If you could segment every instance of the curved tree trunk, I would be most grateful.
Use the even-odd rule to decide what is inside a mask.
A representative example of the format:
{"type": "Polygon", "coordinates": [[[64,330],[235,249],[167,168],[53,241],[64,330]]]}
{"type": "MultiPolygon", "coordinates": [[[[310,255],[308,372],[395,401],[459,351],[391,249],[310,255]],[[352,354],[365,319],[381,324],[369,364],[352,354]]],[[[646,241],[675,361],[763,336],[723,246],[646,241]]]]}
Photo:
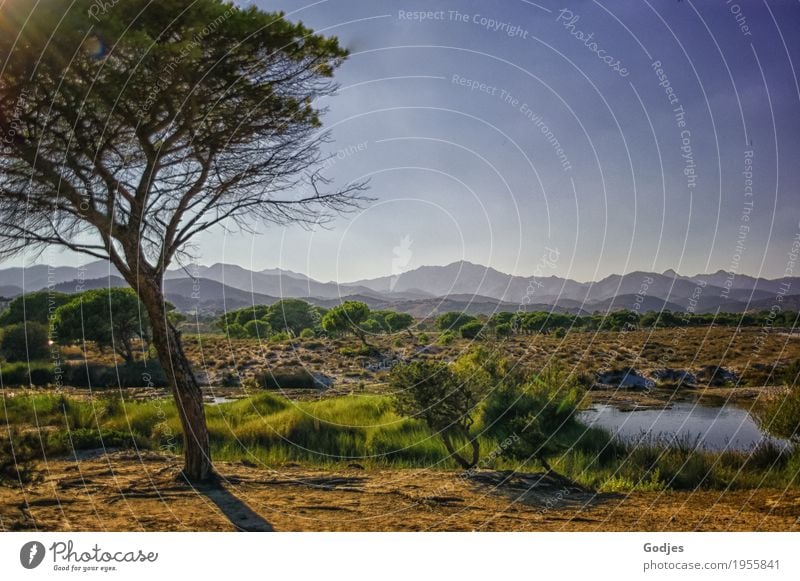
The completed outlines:
{"type": "Polygon", "coordinates": [[[451,433],[448,429],[442,432],[442,437],[446,448],[449,453],[463,469],[468,470],[472,469],[478,464],[479,458],[479,443],[477,437],[471,439],[469,433],[465,430],[458,430],[459,434],[463,435],[469,442],[472,448],[472,456],[471,461],[468,461],[459,454],[457,452],[451,438],[451,433]]]}
{"type": "Polygon", "coordinates": [[[164,298],[160,290],[151,288],[147,289],[139,287],[139,295],[149,315],[152,332],[152,343],[158,355],[159,361],[171,386],[183,430],[184,466],[183,472],[185,477],[192,481],[205,481],[214,476],[210,453],[209,439],[201,391],[182,346],[179,331],[167,320],[164,298]]]}

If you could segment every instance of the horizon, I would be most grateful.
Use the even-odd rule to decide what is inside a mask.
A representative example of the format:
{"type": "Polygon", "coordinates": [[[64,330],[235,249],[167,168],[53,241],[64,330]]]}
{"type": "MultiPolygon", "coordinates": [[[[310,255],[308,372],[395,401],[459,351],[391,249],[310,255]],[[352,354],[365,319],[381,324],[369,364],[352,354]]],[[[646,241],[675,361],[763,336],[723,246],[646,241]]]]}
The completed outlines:
{"type": "MultiPolygon", "coordinates": [[[[256,269],[234,263],[215,262],[210,264],[192,263],[185,265],[173,265],[166,272],[178,272],[194,266],[202,268],[212,268],[217,266],[236,267],[256,273],[264,273],[270,271],[277,271],[282,275],[297,275],[305,277],[314,282],[347,286],[353,286],[363,282],[399,276],[425,268],[446,268],[462,263],[484,269],[493,270],[505,276],[520,278],[557,278],[581,284],[587,284],[598,283],[615,276],[629,276],[635,274],[654,274],[686,279],[723,274],[736,278],[743,277],[769,281],[781,280],[787,278],[800,278],[799,274],[787,274],[776,277],[759,276],[749,273],[739,272],[735,273],[721,269],[710,272],[690,274],[681,274],[671,268],[660,271],[649,271],[637,269],[626,272],[614,272],[594,280],[582,280],[550,274],[543,276],[532,274],[520,274],[505,272],[492,266],[476,263],[466,260],[461,260],[443,264],[426,264],[396,273],[379,274],[373,277],[342,281],[317,279],[305,273],[275,266],[256,269]]],[[[30,268],[36,266],[58,268],[66,267],[80,269],[96,263],[110,263],[106,260],[98,259],[75,265],[55,265],[38,262],[24,266],[6,266],[0,263],[0,272],[12,268],[30,268]]],[[[187,278],[204,278],[196,277],[187,272],[187,278]]]]}

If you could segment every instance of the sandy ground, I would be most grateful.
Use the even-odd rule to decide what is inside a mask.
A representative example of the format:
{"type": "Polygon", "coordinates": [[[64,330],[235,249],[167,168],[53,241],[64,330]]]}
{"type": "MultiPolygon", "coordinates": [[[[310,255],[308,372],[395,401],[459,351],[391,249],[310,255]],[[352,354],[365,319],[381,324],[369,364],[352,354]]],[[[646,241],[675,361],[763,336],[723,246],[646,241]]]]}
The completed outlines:
{"type": "Polygon", "coordinates": [[[45,478],[25,488],[0,487],[0,530],[91,531],[266,531],[665,531],[800,531],[800,490],[710,491],[598,495],[567,482],[539,474],[517,475],[483,470],[467,480],[454,472],[426,470],[364,470],[357,466],[333,471],[294,466],[274,470],[237,463],[222,463],[216,466],[225,484],[221,487],[195,488],[179,480],[177,460],[152,453],[137,455],[121,452],[75,460],[54,460],[40,466],[45,478]]]}

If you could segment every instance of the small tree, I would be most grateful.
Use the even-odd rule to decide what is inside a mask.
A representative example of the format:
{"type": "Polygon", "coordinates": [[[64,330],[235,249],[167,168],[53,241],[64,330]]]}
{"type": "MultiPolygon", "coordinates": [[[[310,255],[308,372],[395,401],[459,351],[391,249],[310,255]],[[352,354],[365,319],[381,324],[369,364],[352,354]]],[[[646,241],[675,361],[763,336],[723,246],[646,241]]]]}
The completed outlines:
{"type": "Polygon", "coordinates": [[[460,312],[448,312],[436,317],[435,324],[436,328],[441,331],[457,331],[464,325],[471,322],[477,321],[476,317],[460,312]]]}
{"type": "Polygon", "coordinates": [[[405,313],[391,312],[386,315],[384,319],[390,332],[395,333],[406,330],[410,337],[414,337],[410,329],[414,322],[412,315],[405,313]]]}
{"type": "Polygon", "coordinates": [[[484,412],[484,424],[487,433],[499,441],[512,442],[510,446],[502,451],[504,455],[520,460],[536,459],[547,471],[552,470],[547,458],[564,450],[563,440],[560,436],[561,432],[575,424],[578,407],[583,396],[583,391],[574,379],[556,367],[548,367],[538,375],[526,380],[519,371],[500,375],[492,373],[497,386],[488,398],[484,412]]]}
{"type": "Polygon", "coordinates": [[[248,337],[253,338],[266,339],[270,336],[272,329],[268,322],[261,320],[254,319],[249,321],[243,325],[243,328],[248,337]]]}
{"type": "Polygon", "coordinates": [[[474,339],[478,338],[483,330],[483,324],[482,324],[476,320],[467,323],[461,326],[459,330],[462,338],[469,339],[474,339]]]}
{"type": "Polygon", "coordinates": [[[366,337],[365,329],[361,325],[369,318],[370,312],[369,308],[367,304],[359,301],[346,301],[341,304],[329,310],[322,318],[322,326],[323,330],[329,333],[335,333],[352,332],[360,339],[365,346],[369,346],[366,337]]]}
{"type": "Polygon", "coordinates": [[[320,317],[316,311],[316,307],[302,300],[291,298],[281,300],[271,305],[263,318],[275,331],[284,331],[293,335],[299,335],[302,330],[306,328],[313,328],[316,324],[320,317]]]}
{"type": "Polygon", "coordinates": [[[477,436],[471,436],[470,429],[473,424],[473,414],[478,401],[478,391],[473,383],[460,380],[446,363],[422,360],[394,367],[390,375],[390,383],[395,392],[394,398],[397,413],[421,419],[434,431],[441,436],[448,452],[463,469],[468,470],[474,467],[479,462],[480,448],[477,436]],[[454,441],[468,441],[472,451],[471,458],[467,459],[459,454],[454,441]]]}
{"type": "Polygon", "coordinates": [[[128,363],[134,362],[134,340],[140,340],[142,344],[141,351],[146,354],[150,331],[150,323],[143,306],[132,289],[121,288],[91,290],[78,294],[70,301],[57,309],[55,315],[59,342],[66,343],[93,341],[100,347],[111,347],[128,363]]]}
{"type": "Polygon", "coordinates": [[[49,353],[48,344],[49,346],[48,330],[45,325],[35,322],[19,323],[7,326],[3,329],[0,341],[0,350],[7,361],[11,362],[18,361],[31,361],[48,357],[49,353]]]}

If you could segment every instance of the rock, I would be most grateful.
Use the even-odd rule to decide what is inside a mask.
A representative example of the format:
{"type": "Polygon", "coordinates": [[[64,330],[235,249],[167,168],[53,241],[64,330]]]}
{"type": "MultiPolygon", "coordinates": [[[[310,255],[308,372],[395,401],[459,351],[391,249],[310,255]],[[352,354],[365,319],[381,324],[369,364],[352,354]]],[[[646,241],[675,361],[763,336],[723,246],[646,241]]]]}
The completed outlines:
{"type": "Polygon", "coordinates": [[[641,389],[645,390],[651,388],[655,385],[653,381],[641,375],[634,368],[621,368],[623,369],[614,370],[597,374],[597,379],[598,383],[606,385],[612,388],[631,389],[641,389]]]}
{"type": "Polygon", "coordinates": [[[318,387],[325,389],[329,389],[333,386],[334,382],[333,378],[320,373],[312,374],[314,380],[318,387]]]}
{"type": "Polygon", "coordinates": [[[732,371],[720,366],[712,365],[704,366],[698,373],[696,377],[709,386],[722,386],[738,383],[738,376],[732,371]]]}
{"type": "Polygon", "coordinates": [[[662,368],[660,369],[653,370],[650,375],[657,383],[661,383],[680,386],[680,385],[693,386],[697,385],[697,379],[696,375],[687,370],[681,369],[662,368]]]}

